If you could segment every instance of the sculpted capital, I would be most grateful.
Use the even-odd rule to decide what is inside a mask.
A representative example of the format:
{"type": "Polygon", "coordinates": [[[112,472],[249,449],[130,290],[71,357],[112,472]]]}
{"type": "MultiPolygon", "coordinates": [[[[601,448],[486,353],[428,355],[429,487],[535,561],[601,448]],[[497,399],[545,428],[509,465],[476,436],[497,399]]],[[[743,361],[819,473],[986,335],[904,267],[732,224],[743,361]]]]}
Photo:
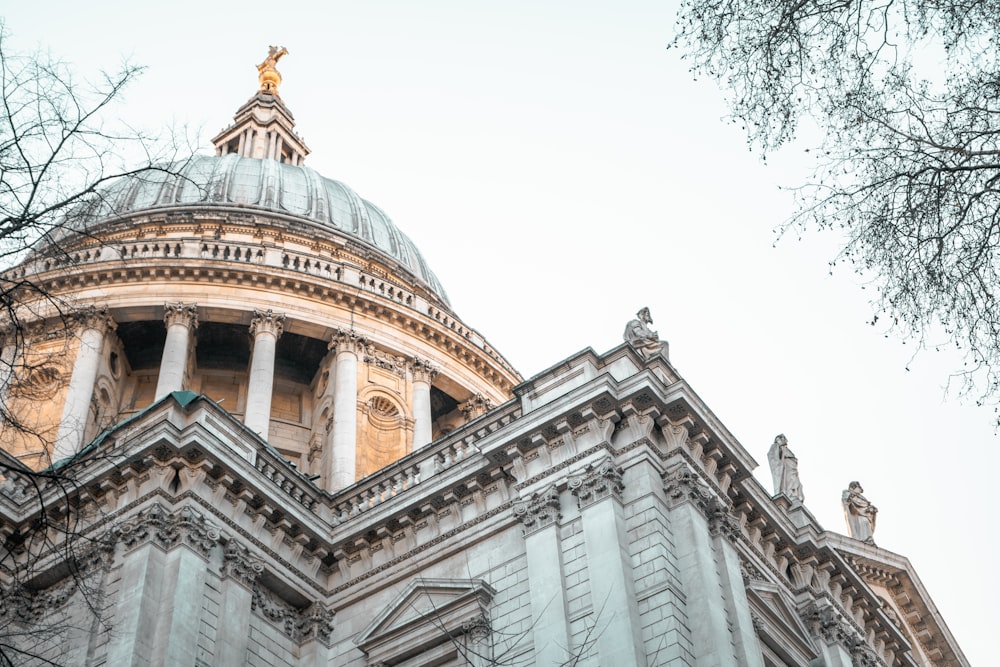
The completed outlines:
{"type": "Polygon", "coordinates": [[[466,421],[470,421],[480,416],[494,407],[491,400],[479,393],[470,397],[468,401],[460,405],[460,411],[464,414],[466,421]]]}
{"type": "Polygon", "coordinates": [[[368,343],[367,339],[357,333],[354,329],[346,330],[339,327],[335,329],[328,347],[332,351],[336,353],[349,352],[356,354],[362,353],[366,350],[368,343]]]}
{"type": "Polygon", "coordinates": [[[414,382],[425,382],[430,384],[439,371],[433,366],[429,360],[424,360],[414,357],[408,361],[407,367],[411,374],[414,382]]]}
{"type": "Polygon", "coordinates": [[[276,339],[282,336],[285,317],[285,314],[277,314],[269,309],[266,311],[261,311],[255,310],[253,318],[251,322],[250,329],[251,335],[255,337],[261,334],[272,334],[276,339]]]}
{"type": "Polygon", "coordinates": [[[106,306],[99,307],[91,305],[82,309],[74,315],[83,328],[96,330],[105,333],[116,330],[116,324],[110,314],[106,306]]]}
{"type": "Polygon", "coordinates": [[[553,485],[543,491],[537,492],[530,497],[513,505],[513,513],[524,525],[526,535],[557,523],[561,517],[558,491],[553,485]]]}
{"type": "Polygon", "coordinates": [[[164,304],[164,321],[168,330],[171,326],[178,325],[191,329],[196,329],[198,325],[197,312],[197,304],[191,304],[186,305],[180,302],[173,304],[164,304]]]}
{"type": "Polygon", "coordinates": [[[571,492],[577,499],[578,507],[582,509],[598,501],[610,496],[620,500],[624,489],[622,481],[623,469],[614,465],[613,459],[607,458],[595,464],[590,464],[580,474],[572,476],[569,480],[569,488],[571,492]]]}

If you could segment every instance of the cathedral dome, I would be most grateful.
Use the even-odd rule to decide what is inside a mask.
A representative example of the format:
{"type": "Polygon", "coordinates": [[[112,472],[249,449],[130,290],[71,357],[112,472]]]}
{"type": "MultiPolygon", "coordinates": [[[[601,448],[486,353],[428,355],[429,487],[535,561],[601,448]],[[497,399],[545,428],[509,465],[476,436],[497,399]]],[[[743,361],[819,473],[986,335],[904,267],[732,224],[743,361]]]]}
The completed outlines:
{"type": "Polygon", "coordinates": [[[247,209],[284,216],[316,224],[373,248],[388,256],[423,283],[444,302],[448,302],[445,290],[413,243],[380,208],[359,196],[345,184],[325,177],[305,166],[239,156],[233,153],[223,156],[196,155],[182,163],[167,166],[162,170],[147,170],[121,182],[106,192],[75,223],[89,229],[105,220],[123,217],[149,210],[167,210],[180,207],[247,209]]]}

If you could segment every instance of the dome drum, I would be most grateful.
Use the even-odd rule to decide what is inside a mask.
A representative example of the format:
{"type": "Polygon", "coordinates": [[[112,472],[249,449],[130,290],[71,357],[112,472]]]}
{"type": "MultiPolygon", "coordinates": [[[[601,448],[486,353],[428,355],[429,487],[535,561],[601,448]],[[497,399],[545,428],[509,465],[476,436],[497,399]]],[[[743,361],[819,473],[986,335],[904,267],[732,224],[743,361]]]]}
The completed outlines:
{"type": "MultiPolygon", "coordinates": [[[[342,184],[301,165],[309,150],[294,131],[294,121],[273,87],[254,96],[215,140],[217,154],[147,169],[114,183],[70,213],[64,223],[25,262],[6,273],[12,280],[25,278],[53,301],[27,304],[23,317],[37,322],[22,357],[52,370],[54,393],[39,412],[25,399],[15,405],[40,432],[45,422],[53,431],[42,451],[26,442],[12,447],[13,452],[37,468],[73,454],[110,425],[136,414],[173,391],[190,390],[211,398],[328,491],[346,487],[468,421],[473,398],[497,405],[509,399],[521,376],[479,334],[462,323],[451,310],[443,287],[411,240],[377,207],[342,184]]],[[[31,377],[16,378],[13,384],[38,385],[31,377]]]]}

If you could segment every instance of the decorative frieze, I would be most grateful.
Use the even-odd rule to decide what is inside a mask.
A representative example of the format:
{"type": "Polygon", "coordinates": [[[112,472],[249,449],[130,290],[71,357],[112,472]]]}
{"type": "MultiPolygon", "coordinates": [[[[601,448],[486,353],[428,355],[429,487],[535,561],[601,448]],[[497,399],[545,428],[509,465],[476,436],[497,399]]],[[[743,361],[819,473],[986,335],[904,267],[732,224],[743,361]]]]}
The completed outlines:
{"type": "Polygon", "coordinates": [[[613,460],[609,457],[596,463],[588,464],[584,470],[569,478],[569,488],[573,496],[577,498],[578,507],[582,509],[609,496],[621,501],[624,488],[622,481],[623,469],[615,465],[613,460]]]}
{"type": "Polygon", "coordinates": [[[513,513],[524,525],[526,535],[557,523],[561,519],[559,493],[554,485],[533,494],[530,499],[514,503],[513,508],[513,513]]]}
{"type": "Polygon", "coordinates": [[[369,342],[364,348],[362,360],[367,364],[387,371],[401,377],[406,377],[407,361],[405,357],[391,354],[377,348],[369,342]]]}

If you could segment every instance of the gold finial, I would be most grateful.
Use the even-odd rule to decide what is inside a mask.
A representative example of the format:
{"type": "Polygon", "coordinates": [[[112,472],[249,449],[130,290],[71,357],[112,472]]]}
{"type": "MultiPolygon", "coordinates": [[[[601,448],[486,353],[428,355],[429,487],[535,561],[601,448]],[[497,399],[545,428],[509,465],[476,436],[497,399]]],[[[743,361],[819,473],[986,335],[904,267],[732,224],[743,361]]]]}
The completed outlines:
{"type": "Polygon", "coordinates": [[[282,80],[280,73],[276,70],[276,65],[279,59],[288,53],[287,48],[270,45],[268,54],[263,63],[259,64],[257,67],[259,74],[260,91],[266,93],[278,96],[278,87],[282,80]]]}

